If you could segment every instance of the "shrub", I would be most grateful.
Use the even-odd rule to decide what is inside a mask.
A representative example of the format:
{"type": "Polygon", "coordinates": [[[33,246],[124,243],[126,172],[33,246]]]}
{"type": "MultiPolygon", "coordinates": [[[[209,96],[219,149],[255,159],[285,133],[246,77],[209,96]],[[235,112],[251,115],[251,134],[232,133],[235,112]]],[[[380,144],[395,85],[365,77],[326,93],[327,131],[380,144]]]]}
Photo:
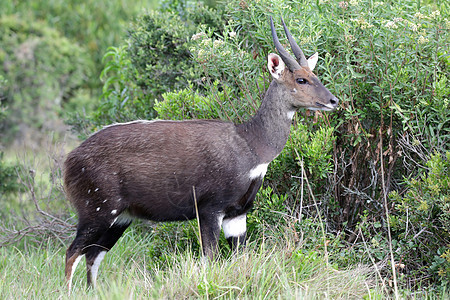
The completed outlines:
{"type": "Polygon", "coordinates": [[[216,32],[221,30],[222,24],[220,12],[206,7],[201,2],[195,5],[189,6],[182,12],[176,12],[171,10],[163,11],[152,11],[141,16],[128,31],[128,53],[131,64],[130,80],[134,82],[142,91],[145,98],[150,102],[156,99],[160,100],[163,93],[187,87],[190,81],[197,85],[202,85],[198,78],[201,71],[198,66],[191,58],[189,47],[190,37],[196,32],[199,25],[207,26],[216,32]]]}
{"type": "MultiPolygon", "coordinates": [[[[2,199],[4,195],[15,192],[19,189],[19,185],[17,176],[15,166],[11,166],[4,162],[3,157],[3,152],[0,146],[0,199],[2,199]]],[[[2,104],[3,100],[0,95],[0,122],[5,118],[4,113],[4,108],[2,104]]],[[[0,89],[1,91],[6,84],[6,81],[1,74],[0,77],[0,89]]]]}
{"type": "Polygon", "coordinates": [[[154,108],[157,113],[159,118],[179,120],[188,119],[214,119],[235,120],[241,118],[243,111],[248,103],[239,99],[230,99],[228,95],[231,93],[230,88],[226,85],[221,87],[218,80],[210,86],[209,93],[204,94],[194,89],[192,84],[187,88],[175,92],[171,92],[163,94],[163,101],[157,101],[154,108]]]}
{"type": "Polygon", "coordinates": [[[5,162],[3,158],[3,152],[0,152],[0,201],[3,200],[5,196],[18,192],[21,186],[19,183],[16,169],[18,166],[5,162]]]}
{"type": "Polygon", "coordinates": [[[76,103],[81,99],[79,91],[89,66],[86,63],[86,54],[78,45],[61,36],[58,32],[42,23],[19,19],[13,16],[0,16],[0,42],[3,46],[0,50],[0,64],[4,67],[0,70],[0,74],[9,82],[0,88],[0,97],[3,103],[8,109],[5,113],[5,118],[0,124],[0,133],[5,141],[14,137],[19,130],[25,135],[26,128],[19,128],[19,125],[37,129],[45,128],[55,130],[61,125],[58,121],[63,106],[69,102],[76,103]]]}
{"type": "MultiPolygon", "coordinates": [[[[18,19],[30,21],[37,21],[41,22],[43,26],[47,26],[57,31],[63,36],[83,47],[84,50],[88,53],[93,67],[92,74],[85,78],[91,88],[97,89],[101,84],[98,80],[98,76],[102,68],[102,58],[103,54],[109,46],[116,45],[122,40],[125,34],[125,29],[128,23],[145,8],[151,8],[156,7],[156,0],[140,0],[131,2],[120,0],[86,0],[81,2],[76,0],[23,0],[19,1],[11,0],[3,0],[0,15],[13,15],[18,19]]],[[[97,95],[97,90],[93,93],[97,95]]]]}
{"type": "MultiPolygon", "coordinates": [[[[19,90],[0,91],[1,94],[19,92],[13,97],[22,98],[21,91],[25,91],[26,98],[38,99],[38,94],[48,89],[48,102],[39,100],[30,107],[25,103],[25,113],[16,117],[0,130],[12,129],[10,134],[2,133],[9,136],[8,144],[17,131],[21,120],[30,120],[30,124],[20,125],[20,132],[27,132],[29,126],[39,129],[51,129],[60,128],[64,125],[60,123],[61,114],[60,105],[54,102],[61,98],[64,103],[64,112],[78,112],[70,123],[86,133],[86,127],[92,130],[91,123],[86,121],[86,116],[98,102],[96,98],[101,94],[101,82],[97,79],[103,67],[102,58],[104,53],[109,46],[119,44],[125,35],[127,26],[142,9],[156,7],[157,0],[122,1],[88,0],[84,1],[70,0],[61,1],[57,0],[4,0],[1,5],[0,16],[3,20],[0,41],[2,45],[0,52],[0,64],[10,67],[11,53],[4,57],[11,49],[9,44],[15,36],[23,46],[19,50],[19,44],[11,46],[19,53],[25,53],[21,50],[30,50],[37,45],[35,56],[38,64],[33,66],[33,61],[23,62],[13,71],[20,84],[10,80],[11,85],[22,86],[19,90]],[[14,22],[21,25],[14,25],[13,29],[22,31],[10,31],[10,25],[14,22]],[[61,60],[71,58],[71,67],[61,60]],[[34,95],[25,85],[33,85],[34,95]],[[42,78],[28,78],[36,74],[43,75],[42,78]],[[42,51],[43,46],[47,46],[46,52],[42,51]],[[27,76],[22,82],[20,76],[27,76]],[[73,69],[69,72],[65,72],[69,68],[73,69]],[[40,111],[45,114],[40,117],[40,111]],[[70,86],[60,87],[65,84],[70,86]],[[51,123],[50,128],[46,126],[51,123]],[[25,42],[26,37],[29,41],[25,42]]],[[[39,135],[32,133],[26,137],[34,140],[39,135]]]]}
{"type": "Polygon", "coordinates": [[[283,151],[271,164],[270,170],[266,178],[276,185],[279,193],[289,193],[295,197],[299,194],[302,163],[306,174],[313,187],[318,187],[323,193],[323,185],[326,184],[326,179],[332,168],[332,151],[334,139],[333,132],[333,128],[320,126],[313,132],[309,127],[307,119],[302,122],[297,123],[292,127],[289,139],[283,151]]]}
{"type": "Polygon", "coordinates": [[[197,63],[191,59],[190,44],[190,37],[196,33],[200,25],[209,27],[214,33],[222,30],[221,12],[204,6],[203,3],[178,5],[185,2],[167,1],[160,11],[149,11],[138,18],[128,30],[128,40],[126,46],[110,47],[104,57],[105,67],[100,75],[104,83],[100,106],[95,112],[89,116],[73,115],[69,121],[78,131],[85,133],[104,124],[135,119],[150,119],[156,116],[153,106],[156,100],[162,101],[162,95],[194,85],[196,89],[204,85],[201,79],[203,71],[197,63]]]}
{"type": "Polygon", "coordinates": [[[287,196],[274,193],[273,189],[270,186],[263,188],[259,191],[255,200],[254,209],[253,213],[248,216],[248,234],[249,236],[253,234],[258,239],[260,239],[267,228],[271,228],[273,233],[274,232],[273,228],[279,228],[286,224],[286,218],[287,212],[286,206],[287,196]]]}
{"type": "Polygon", "coordinates": [[[428,274],[432,274],[434,278],[444,286],[449,287],[450,269],[450,153],[448,150],[445,154],[434,153],[426,163],[427,169],[422,171],[418,179],[408,177],[405,181],[406,192],[402,194],[395,191],[390,193],[390,198],[395,208],[390,218],[391,227],[394,234],[396,253],[399,261],[403,261],[410,273],[415,277],[420,278],[428,274]]]}

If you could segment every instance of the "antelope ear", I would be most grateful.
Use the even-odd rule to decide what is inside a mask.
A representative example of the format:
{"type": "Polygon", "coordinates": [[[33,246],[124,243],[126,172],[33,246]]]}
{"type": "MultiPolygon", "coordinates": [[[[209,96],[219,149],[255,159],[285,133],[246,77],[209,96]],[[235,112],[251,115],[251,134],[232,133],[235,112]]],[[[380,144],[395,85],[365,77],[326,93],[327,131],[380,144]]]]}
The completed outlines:
{"type": "Polygon", "coordinates": [[[281,58],[277,54],[271,53],[268,56],[268,67],[269,71],[274,79],[279,80],[281,79],[282,74],[285,69],[285,64],[281,58]]]}
{"type": "Polygon", "coordinates": [[[312,55],[312,56],[307,59],[308,67],[309,67],[312,72],[315,67],[317,63],[319,56],[318,58],[318,54],[317,52],[312,55]]]}

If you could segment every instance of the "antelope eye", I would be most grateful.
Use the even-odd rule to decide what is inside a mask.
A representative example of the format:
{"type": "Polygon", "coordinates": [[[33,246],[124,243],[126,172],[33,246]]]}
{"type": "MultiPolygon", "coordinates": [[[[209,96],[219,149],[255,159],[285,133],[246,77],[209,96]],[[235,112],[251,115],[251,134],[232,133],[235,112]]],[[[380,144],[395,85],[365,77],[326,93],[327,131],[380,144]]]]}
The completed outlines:
{"type": "Polygon", "coordinates": [[[296,81],[298,84],[304,84],[308,83],[308,81],[302,78],[297,78],[296,81]]]}

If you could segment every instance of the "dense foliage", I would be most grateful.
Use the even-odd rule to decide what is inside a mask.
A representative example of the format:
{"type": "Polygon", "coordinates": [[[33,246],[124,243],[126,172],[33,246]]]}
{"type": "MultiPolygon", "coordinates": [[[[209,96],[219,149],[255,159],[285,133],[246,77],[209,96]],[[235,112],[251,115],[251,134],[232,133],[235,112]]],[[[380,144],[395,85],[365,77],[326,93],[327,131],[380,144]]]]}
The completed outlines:
{"type": "Polygon", "coordinates": [[[0,93],[3,105],[7,107],[4,119],[0,124],[0,133],[3,137],[3,141],[10,141],[20,131],[22,138],[27,134],[31,135],[36,132],[29,128],[40,130],[57,130],[58,126],[53,123],[60,121],[60,116],[64,103],[79,101],[76,93],[86,76],[89,69],[84,50],[41,22],[34,22],[26,20],[22,20],[9,16],[0,16],[0,42],[2,46],[0,50],[0,62],[3,67],[0,71],[8,83],[2,86],[0,93]]]}
{"type": "MultiPolygon", "coordinates": [[[[3,161],[3,150],[0,146],[0,199],[2,199],[3,195],[17,191],[19,187],[18,180],[16,173],[15,166],[9,164],[3,161]]],[[[2,104],[3,99],[0,94],[0,123],[5,117],[5,113],[6,109],[2,104]]],[[[0,74],[0,90],[6,85],[7,81],[0,74]]]]}
{"type": "Polygon", "coordinates": [[[0,142],[11,145],[13,141],[26,142],[37,148],[41,145],[40,139],[46,137],[42,132],[48,131],[65,132],[61,119],[65,114],[85,109],[89,113],[98,100],[101,90],[101,84],[98,78],[103,67],[101,60],[107,48],[118,43],[122,40],[129,22],[145,7],[149,8],[154,7],[156,0],[125,1],[121,0],[106,1],[46,0],[3,0],[0,5],[0,72],[9,82],[0,91],[4,106],[9,108],[0,127],[0,142]]]}
{"type": "Polygon", "coordinates": [[[93,74],[86,79],[92,87],[98,86],[98,79],[102,66],[101,62],[103,54],[109,46],[117,44],[123,37],[127,26],[133,18],[145,8],[151,8],[155,6],[156,0],[140,0],[131,2],[122,0],[103,1],[89,0],[82,1],[72,0],[3,0],[1,6],[0,15],[10,15],[17,19],[30,21],[35,20],[40,22],[57,31],[63,36],[72,41],[76,41],[89,55],[92,59],[91,63],[94,65],[94,69],[93,74]]]}
{"type": "Polygon", "coordinates": [[[201,80],[202,68],[191,58],[190,45],[190,37],[198,31],[199,26],[205,26],[216,32],[220,32],[223,26],[220,12],[211,9],[200,3],[186,5],[183,1],[177,5],[166,3],[165,8],[159,11],[151,11],[139,17],[129,29],[128,38],[128,44],[118,48],[114,47],[109,48],[104,58],[106,66],[100,76],[105,82],[100,106],[95,115],[87,120],[83,116],[74,115],[69,122],[79,128],[81,133],[85,128],[97,127],[108,123],[136,119],[147,119],[155,117],[155,113],[152,108],[156,100],[162,100],[163,93],[188,87],[193,83],[197,89],[205,84],[201,80]]]}
{"type": "Polygon", "coordinates": [[[443,155],[438,153],[432,154],[430,160],[426,162],[427,171],[420,172],[418,178],[408,178],[405,183],[408,189],[402,196],[396,191],[391,192],[389,196],[395,208],[390,220],[395,239],[395,247],[397,247],[408,272],[420,276],[432,276],[435,280],[440,281],[448,287],[450,283],[450,247],[449,243],[450,237],[450,150],[443,155]],[[424,269],[422,264],[425,260],[430,270],[424,269]]]}

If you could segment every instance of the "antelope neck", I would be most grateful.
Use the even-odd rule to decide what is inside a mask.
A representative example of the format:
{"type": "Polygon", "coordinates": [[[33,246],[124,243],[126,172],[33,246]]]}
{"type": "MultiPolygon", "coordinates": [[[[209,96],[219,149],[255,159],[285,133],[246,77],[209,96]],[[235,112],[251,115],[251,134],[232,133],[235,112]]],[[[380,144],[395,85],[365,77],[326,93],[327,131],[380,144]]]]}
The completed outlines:
{"type": "Polygon", "coordinates": [[[238,132],[247,142],[249,147],[256,155],[261,163],[267,163],[271,161],[280,154],[286,143],[290,132],[290,128],[292,120],[288,117],[288,113],[295,110],[286,105],[283,94],[275,81],[272,82],[255,116],[248,122],[238,125],[238,132]]]}

